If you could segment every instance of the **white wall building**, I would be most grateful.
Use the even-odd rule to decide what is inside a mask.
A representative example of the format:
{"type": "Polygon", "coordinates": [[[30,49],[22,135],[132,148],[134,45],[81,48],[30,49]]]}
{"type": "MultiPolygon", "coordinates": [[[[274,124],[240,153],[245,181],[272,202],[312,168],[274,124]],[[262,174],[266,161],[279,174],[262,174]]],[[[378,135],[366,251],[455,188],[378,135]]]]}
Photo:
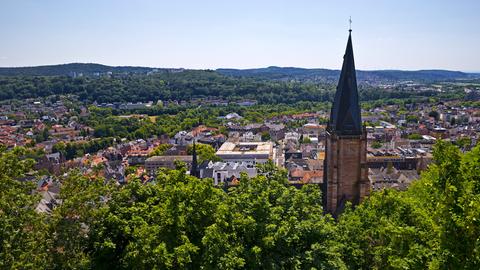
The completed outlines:
{"type": "Polygon", "coordinates": [[[214,185],[222,185],[227,181],[235,178],[239,179],[242,173],[246,173],[250,177],[255,177],[257,174],[257,168],[253,164],[244,162],[212,162],[210,161],[206,167],[200,169],[200,178],[212,178],[214,185]]]}

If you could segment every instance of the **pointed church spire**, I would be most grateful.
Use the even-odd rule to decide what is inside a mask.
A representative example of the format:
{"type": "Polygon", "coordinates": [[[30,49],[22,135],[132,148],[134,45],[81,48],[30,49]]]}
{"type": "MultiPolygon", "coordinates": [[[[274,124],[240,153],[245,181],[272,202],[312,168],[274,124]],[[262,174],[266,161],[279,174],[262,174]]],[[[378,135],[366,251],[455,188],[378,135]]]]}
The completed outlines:
{"type": "Polygon", "coordinates": [[[329,122],[327,127],[325,147],[324,180],[322,188],[324,208],[326,212],[330,213],[336,218],[343,210],[348,200],[354,205],[358,204],[370,193],[370,182],[368,178],[367,153],[367,141],[366,132],[362,127],[357,87],[351,35],[350,30],[340,77],[337,88],[329,122]]]}
{"type": "Polygon", "coordinates": [[[190,175],[197,177],[199,177],[198,175],[198,171],[197,166],[198,168],[197,160],[197,156],[195,140],[193,142],[192,159],[192,164],[191,168],[190,175]]]}
{"type": "Polygon", "coordinates": [[[328,131],[337,133],[339,135],[360,135],[362,132],[362,126],[361,117],[358,94],[355,68],[352,42],[351,37],[351,28],[349,31],[349,35],[342,68],[340,77],[337,88],[333,105],[331,111],[330,120],[328,124],[328,131]]]}

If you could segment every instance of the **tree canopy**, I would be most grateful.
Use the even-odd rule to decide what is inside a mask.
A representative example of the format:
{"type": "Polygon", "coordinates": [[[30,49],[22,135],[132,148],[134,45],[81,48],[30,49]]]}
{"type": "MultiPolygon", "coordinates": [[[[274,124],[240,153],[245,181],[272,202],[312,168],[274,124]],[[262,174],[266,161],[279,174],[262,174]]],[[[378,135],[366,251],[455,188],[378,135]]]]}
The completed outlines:
{"type": "MultiPolygon", "coordinates": [[[[220,98],[229,101],[235,101],[247,99],[253,99],[263,104],[276,104],[280,103],[289,104],[301,101],[329,101],[333,99],[336,79],[324,81],[263,79],[255,77],[237,77],[227,76],[213,70],[194,70],[172,71],[164,70],[150,75],[135,72],[131,73],[122,73],[105,76],[89,76],[81,77],[57,76],[33,76],[29,75],[5,76],[0,76],[0,100],[35,98],[51,96],[72,94],[78,96],[81,101],[91,104],[95,101],[102,103],[125,102],[142,102],[164,100],[189,101],[193,99],[205,98],[216,99],[220,98]]],[[[418,92],[395,89],[387,90],[365,84],[361,84],[360,89],[360,97],[363,101],[385,99],[400,99],[424,97],[450,98],[454,96],[463,98],[465,94],[462,89],[441,93],[433,90],[418,92]]]]}
{"type": "Polygon", "coordinates": [[[286,172],[271,163],[259,166],[259,176],[252,178],[242,175],[238,186],[225,190],[213,186],[211,179],[199,179],[187,174],[185,166],[174,170],[162,170],[153,182],[147,183],[133,180],[122,186],[97,178],[92,178],[71,170],[68,177],[61,179],[60,204],[48,215],[34,211],[40,197],[31,194],[35,187],[26,179],[32,164],[21,148],[0,151],[0,226],[0,267],[18,269],[232,269],[431,269],[478,269],[480,265],[480,146],[476,146],[469,152],[463,153],[454,145],[440,141],[435,145],[434,156],[435,162],[404,192],[387,189],[375,192],[357,207],[347,206],[345,212],[336,220],[323,213],[320,188],[314,184],[296,188],[288,185],[286,172]]]}

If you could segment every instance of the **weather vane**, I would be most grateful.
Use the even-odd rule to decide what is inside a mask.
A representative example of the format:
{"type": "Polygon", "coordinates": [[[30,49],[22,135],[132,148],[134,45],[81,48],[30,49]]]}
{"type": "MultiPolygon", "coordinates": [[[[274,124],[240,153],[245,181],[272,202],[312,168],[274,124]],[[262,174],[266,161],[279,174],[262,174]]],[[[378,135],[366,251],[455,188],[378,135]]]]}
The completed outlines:
{"type": "Polygon", "coordinates": [[[351,26],[352,23],[351,16],[349,18],[349,31],[351,32],[352,31],[351,26]]]}

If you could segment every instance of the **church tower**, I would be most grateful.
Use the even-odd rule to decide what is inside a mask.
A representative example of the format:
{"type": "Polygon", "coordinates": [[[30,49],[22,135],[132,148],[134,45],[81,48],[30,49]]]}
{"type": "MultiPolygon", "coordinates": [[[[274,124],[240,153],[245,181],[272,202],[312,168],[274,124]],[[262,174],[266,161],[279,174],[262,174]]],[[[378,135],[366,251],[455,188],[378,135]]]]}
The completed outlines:
{"type": "Polygon", "coordinates": [[[340,77],[336,91],[335,97],[326,131],[326,154],[325,158],[323,192],[324,209],[326,212],[336,216],[342,211],[347,200],[356,205],[363,200],[370,192],[370,183],[368,177],[368,171],[366,159],[366,149],[367,145],[366,130],[362,125],[357,86],[351,35],[351,29],[349,35],[347,45],[340,77]]]}

